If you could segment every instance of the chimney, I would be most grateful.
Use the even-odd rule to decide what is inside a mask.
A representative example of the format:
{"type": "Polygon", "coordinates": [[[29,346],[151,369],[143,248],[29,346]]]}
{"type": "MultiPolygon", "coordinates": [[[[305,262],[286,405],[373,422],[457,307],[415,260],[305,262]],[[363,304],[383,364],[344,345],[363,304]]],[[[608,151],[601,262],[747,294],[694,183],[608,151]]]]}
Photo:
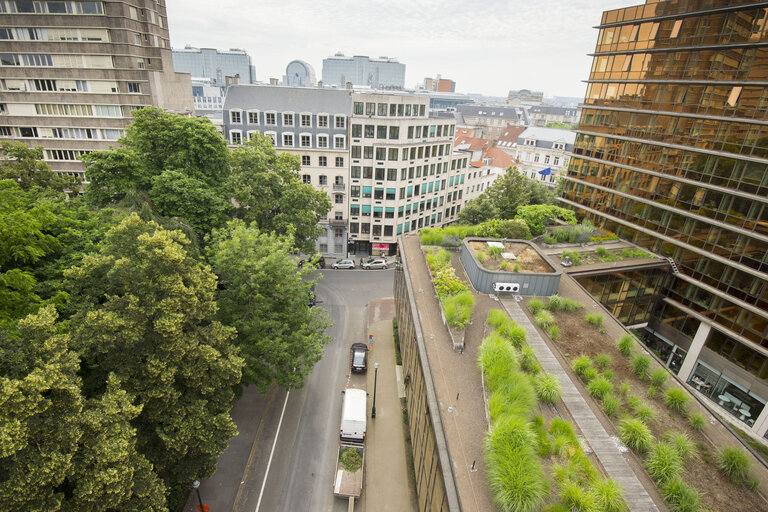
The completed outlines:
{"type": "Polygon", "coordinates": [[[348,81],[347,83],[346,81],[346,89],[351,90],[353,89],[353,83],[348,81]]]}
{"type": "Polygon", "coordinates": [[[323,82],[321,79],[317,84],[318,88],[323,88],[323,82]]]}
{"type": "Polygon", "coordinates": [[[279,80],[276,78],[270,78],[269,80],[269,84],[274,86],[279,84],[279,80]]]}

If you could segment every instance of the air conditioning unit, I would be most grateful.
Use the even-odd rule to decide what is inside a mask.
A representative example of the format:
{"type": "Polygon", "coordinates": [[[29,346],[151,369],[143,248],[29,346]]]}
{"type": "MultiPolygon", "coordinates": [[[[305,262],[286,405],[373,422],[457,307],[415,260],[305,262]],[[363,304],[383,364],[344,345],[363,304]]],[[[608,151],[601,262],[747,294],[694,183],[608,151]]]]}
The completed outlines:
{"type": "Polygon", "coordinates": [[[493,284],[493,288],[495,292],[502,292],[515,293],[519,292],[520,288],[520,283],[513,283],[497,282],[493,284]]]}

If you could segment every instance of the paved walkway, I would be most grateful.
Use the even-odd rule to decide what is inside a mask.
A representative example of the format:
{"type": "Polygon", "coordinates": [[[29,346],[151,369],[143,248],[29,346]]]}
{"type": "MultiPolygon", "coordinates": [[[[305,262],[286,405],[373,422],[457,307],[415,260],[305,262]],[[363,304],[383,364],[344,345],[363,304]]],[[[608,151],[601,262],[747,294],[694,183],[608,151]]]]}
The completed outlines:
{"type": "Polygon", "coordinates": [[[528,337],[528,344],[532,347],[543,370],[556,376],[560,382],[563,391],[562,400],[609,477],[621,485],[626,503],[632,512],[658,512],[659,510],[614,443],[570,378],[520,306],[514,299],[502,299],[501,302],[510,317],[526,330],[528,337]]]}

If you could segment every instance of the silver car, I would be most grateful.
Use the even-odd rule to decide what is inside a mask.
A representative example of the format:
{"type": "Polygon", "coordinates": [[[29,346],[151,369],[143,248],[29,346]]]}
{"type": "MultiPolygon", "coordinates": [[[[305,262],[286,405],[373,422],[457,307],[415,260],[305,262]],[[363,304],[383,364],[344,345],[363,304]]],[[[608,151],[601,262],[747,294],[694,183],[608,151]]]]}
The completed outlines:
{"type": "Polygon", "coordinates": [[[331,267],[333,269],[352,269],[356,268],[354,261],[350,259],[342,259],[332,264],[331,267]]]}
{"type": "Polygon", "coordinates": [[[366,262],[362,263],[361,268],[365,270],[378,269],[388,269],[388,262],[383,259],[374,259],[366,262]]]}

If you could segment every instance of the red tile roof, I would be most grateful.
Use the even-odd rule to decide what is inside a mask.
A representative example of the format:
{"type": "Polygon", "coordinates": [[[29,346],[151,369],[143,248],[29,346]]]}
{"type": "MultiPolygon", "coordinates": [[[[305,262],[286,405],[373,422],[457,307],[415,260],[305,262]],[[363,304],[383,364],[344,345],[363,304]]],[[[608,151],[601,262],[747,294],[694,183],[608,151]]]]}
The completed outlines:
{"type": "Polygon", "coordinates": [[[503,131],[497,140],[496,144],[505,147],[510,147],[517,142],[519,136],[526,128],[523,126],[514,126],[508,123],[506,127],[503,131]]]}

